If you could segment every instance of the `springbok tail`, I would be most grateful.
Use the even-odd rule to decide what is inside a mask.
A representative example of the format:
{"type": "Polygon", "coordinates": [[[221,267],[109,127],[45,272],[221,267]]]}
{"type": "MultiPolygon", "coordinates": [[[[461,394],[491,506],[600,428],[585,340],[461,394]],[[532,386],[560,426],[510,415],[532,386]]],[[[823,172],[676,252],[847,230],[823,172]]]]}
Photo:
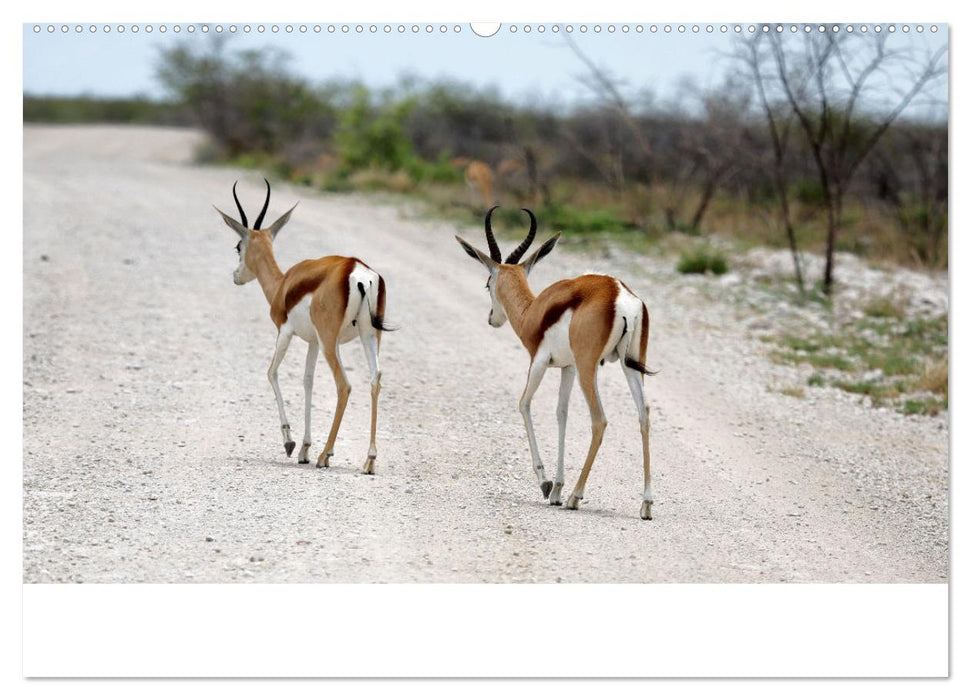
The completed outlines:
{"type": "Polygon", "coordinates": [[[622,345],[625,336],[629,336],[625,351],[624,364],[628,367],[648,376],[655,376],[659,372],[650,369],[645,365],[646,359],[649,329],[649,318],[646,306],[642,301],[641,313],[636,315],[628,325],[628,318],[624,316],[625,328],[620,341],[622,345]],[[636,353],[632,352],[635,341],[639,341],[636,353]]]}
{"type": "Polygon", "coordinates": [[[369,291],[362,282],[358,281],[357,286],[360,293],[362,303],[366,303],[372,327],[377,330],[391,332],[398,329],[386,324],[382,313],[375,312],[375,305],[379,308],[383,307],[382,301],[384,284],[383,279],[379,278],[379,299],[377,304],[374,304],[372,300],[373,293],[369,295],[369,291]]]}

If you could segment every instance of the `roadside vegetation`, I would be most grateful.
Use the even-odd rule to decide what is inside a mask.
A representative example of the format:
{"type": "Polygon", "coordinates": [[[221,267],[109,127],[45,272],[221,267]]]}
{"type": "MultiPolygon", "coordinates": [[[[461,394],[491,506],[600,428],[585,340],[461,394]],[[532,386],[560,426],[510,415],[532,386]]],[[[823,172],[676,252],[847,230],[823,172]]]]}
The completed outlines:
{"type": "MultiPolygon", "coordinates": [[[[809,329],[802,332],[787,332],[763,336],[762,340],[771,345],[769,355],[774,362],[803,366],[813,370],[806,381],[806,389],[831,386],[859,397],[873,407],[885,406],[906,414],[934,415],[948,408],[948,320],[946,315],[925,318],[907,317],[902,308],[888,296],[870,300],[863,318],[848,320],[830,319],[831,327],[825,331],[809,329]]],[[[781,392],[802,397],[801,387],[786,387],[781,392]]]]}
{"type": "MultiPolygon", "coordinates": [[[[24,121],[118,121],[198,124],[211,136],[200,159],[251,168],[328,192],[373,191],[405,194],[423,200],[429,213],[476,223],[493,200],[505,205],[498,215],[518,222],[520,206],[533,208],[545,228],[583,239],[611,238],[638,246],[660,244],[672,230],[698,238],[701,245],[715,234],[737,246],[791,247],[799,285],[810,290],[819,280],[803,280],[797,264],[800,252],[851,252],[874,261],[939,269],[947,266],[947,145],[946,104],[936,122],[901,121],[900,108],[923,95],[924,87],[946,77],[946,58],[888,51],[885,37],[840,35],[781,41],[771,37],[737,42],[731,79],[708,89],[686,86],[677,104],[656,104],[621,86],[567,39],[586,75],[591,101],[571,111],[507,102],[494,91],[457,82],[404,79],[395,87],[379,90],[348,81],[315,84],[293,73],[283,53],[233,50],[232,40],[222,36],[200,49],[184,44],[160,55],[158,77],[169,93],[167,101],[24,97],[24,121]],[[902,67],[915,76],[884,109],[864,110],[861,97],[883,87],[867,81],[902,67]],[[472,160],[484,162],[493,172],[490,193],[466,184],[465,169],[472,160]],[[847,75],[858,92],[845,93],[847,75]],[[820,79],[809,83],[801,75],[816,74],[820,79]]],[[[832,280],[823,279],[822,293],[829,294],[832,280]]]]}
{"type": "MultiPolygon", "coordinates": [[[[836,253],[849,252],[873,264],[946,271],[948,263],[948,129],[944,104],[937,119],[905,121],[900,113],[930,85],[947,77],[946,56],[887,51],[885,35],[815,35],[784,40],[771,34],[736,42],[730,79],[704,90],[687,85],[678,104],[661,105],[627,92],[564,36],[586,73],[591,101],[570,111],[506,101],[496,92],[457,82],[404,79],[393,88],[376,89],[346,80],[316,85],[292,72],[284,53],[237,51],[224,36],[199,50],[183,44],[160,55],[158,77],[169,93],[166,101],[24,96],[24,121],[192,124],[203,128],[210,138],[198,159],[248,169],[327,192],[377,192],[417,202],[423,214],[477,226],[491,203],[503,203],[493,219],[502,227],[522,227],[521,206],[534,210],[544,231],[562,231],[566,244],[596,249],[609,244],[671,257],[673,268],[686,275],[726,275],[736,257],[755,247],[786,249],[791,253],[793,281],[801,304],[827,304],[840,289],[836,253]],[[912,76],[889,91],[889,104],[866,110],[859,98],[881,88],[871,81],[890,74],[912,76]],[[803,260],[807,253],[823,256],[826,268],[810,280],[803,260]],[[491,178],[484,184],[466,177],[475,160],[487,166],[491,178]]],[[[768,337],[776,362],[811,366],[814,371],[806,386],[784,389],[797,397],[819,386],[834,387],[906,413],[933,413],[947,407],[947,318],[909,318],[894,299],[869,300],[861,317],[833,317],[829,332],[808,329],[768,337]]]]}

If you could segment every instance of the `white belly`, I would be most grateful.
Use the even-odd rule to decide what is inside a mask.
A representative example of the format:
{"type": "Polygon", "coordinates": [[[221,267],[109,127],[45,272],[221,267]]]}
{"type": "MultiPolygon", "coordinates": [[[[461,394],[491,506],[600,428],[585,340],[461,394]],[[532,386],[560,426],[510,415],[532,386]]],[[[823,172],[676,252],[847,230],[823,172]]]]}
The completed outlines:
{"type": "Polygon", "coordinates": [[[548,356],[548,362],[550,366],[559,367],[572,366],[576,363],[569,339],[569,329],[573,314],[572,310],[567,310],[559,320],[548,329],[537,351],[537,355],[548,356]]]}
{"type": "Polygon", "coordinates": [[[288,316],[287,324],[291,326],[295,335],[307,342],[316,342],[317,338],[316,331],[310,319],[310,305],[311,295],[305,295],[291,310],[288,316]]]}

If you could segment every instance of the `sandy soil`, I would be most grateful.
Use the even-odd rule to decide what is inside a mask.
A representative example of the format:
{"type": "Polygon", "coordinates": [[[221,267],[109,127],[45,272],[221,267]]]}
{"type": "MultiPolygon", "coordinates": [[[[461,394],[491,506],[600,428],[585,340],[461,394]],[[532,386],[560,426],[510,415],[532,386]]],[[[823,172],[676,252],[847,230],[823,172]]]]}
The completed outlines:
{"type": "MultiPolygon", "coordinates": [[[[369,415],[366,362],[358,343],[343,350],[354,390],[330,470],[313,470],[284,457],[273,394],[265,376],[276,334],[259,287],[232,285],[236,238],[209,205],[232,211],[231,186],[239,172],[191,164],[198,133],[141,127],[28,127],[24,131],[24,582],[798,582],[939,582],[948,578],[947,417],[910,417],[870,408],[834,391],[800,399],[769,390],[797,370],[772,364],[735,304],[720,300],[711,280],[689,280],[673,272],[671,262],[623,256],[594,261],[559,249],[534,271],[533,288],[592,268],[621,276],[647,303],[651,313],[650,365],[661,370],[646,386],[653,419],[654,521],[639,520],[641,477],[636,416],[620,367],[609,363],[601,373],[601,391],[610,425],[579,512],[546,505],[535,483],[517,403],[529,360],[510,328],[490,329],[483,273],[454,243],[455,225],[420,219],[403,203],[275,186],[269,221],[298,199],[302,202],[276,244],[280,265],[332,253],[358,255],[386,277],[389,291],[388,320],[401,330],[385,337],[377,476],[361,475],[369,415]]],[[[551,372],[534,400],[534,415],[545,463],[555,465],[557,375],[551,372]]],[[[589,438],[587,410],[577,389],[571,404],[566,489],[572,488],[589,438]]],[[[301,433],[303,344],[295,340],[280,375],[296,436],[301,433]]],[[[319,361],[314,404],[314,451],[321,445],[332,416],[335,389],[325,364],[319,361]]],[[[244,173],[240,193],[251,210],[259,206],[262,182],[255,173],[244,173]]],[[[482,243],[481,230],[462,234],[482,243]]]]}

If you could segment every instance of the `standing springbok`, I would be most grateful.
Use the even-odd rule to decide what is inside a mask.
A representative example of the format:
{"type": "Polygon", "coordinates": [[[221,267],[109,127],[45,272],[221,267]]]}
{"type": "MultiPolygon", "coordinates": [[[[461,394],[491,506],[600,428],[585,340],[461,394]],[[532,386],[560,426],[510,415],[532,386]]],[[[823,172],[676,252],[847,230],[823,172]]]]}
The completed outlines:
{"type": "Polygon", "coordinates": [[[305,431],[297,462],[307,465],[311,443],[310,420],[313,382],[318,351],[321,347],[332,372],[337,389],[337,403],[328,439],[316,462],[318,468],[328,466],[351,389],[341,361],[339,346],[356,338],[362,341],[370,372],[371,390],[371,412],[370,445],[362,471],[373,475],[376,456],[376,423],[381,374],[378,359],[382,331],[388,330],[383,321],[386,298],[384,280],[360,260],[336,255],[298,262],[283,274],[275,261],[273,243],[278,232],[288,221],[295,205],[265,230],[261,227],[270,199],[270,183],[265,180],[267,189],[264,205],[252,228],[248,226],[247,219],[233,185],[233,196],[240,215],[241,223],[216,208],[228,226],[238,234],[240,240],[236,247],[239,257],[239,264],[233,275],[235,284],[242,285],[257,278],[270,306],[270,316],[278,330],[275,351],[267,373],[278,404],[285,451],[289,458],[294,447],[278,381],[278,370],[294,334],[308,343],[304,380],[305,396],[305,431]]]}
{"type": "Polygon", "coordinates": [[[554,283],[534,297],[526,277],[536,263],[551,252],[559,239],[559,232],[523,261],[519,262],[533,241],[537,225],[535,216],[526,208],[531,224],[526,239],[503,261],[491,227],[492,206],[485,218],[485,231],[490,253],[486,255],[456,235],[458,242],[469,255],[483,264],[489,272],[487,285],[492,301],[488,322],[497,329],[508,319],[531,357],[527,382],[519,404],[529,442],[533,465],[543,495],[553,505],[560,505],[564,476],[565,433],[570,394],[576,374],[592,415],[592,438],[582,470],[565,507],[576,510],[583,496],[588,475],[601,444],[606,425],[597,383],[598,368],[605,362],[623,358],[622,367],[638,412],[643,451],[644,487],[640,517],[651,520],[652,497],[649,444],[649,410],[643,397],[643,375],[655,374],[645,367],[649,326],[647,307],[622,281],[609,276],[590,274],[554,283]],[[539,453],[531,416],[531,400],[550,366],[562,368],[557,412],[559,432],[556,481],[548,482],[539,453]]]}

